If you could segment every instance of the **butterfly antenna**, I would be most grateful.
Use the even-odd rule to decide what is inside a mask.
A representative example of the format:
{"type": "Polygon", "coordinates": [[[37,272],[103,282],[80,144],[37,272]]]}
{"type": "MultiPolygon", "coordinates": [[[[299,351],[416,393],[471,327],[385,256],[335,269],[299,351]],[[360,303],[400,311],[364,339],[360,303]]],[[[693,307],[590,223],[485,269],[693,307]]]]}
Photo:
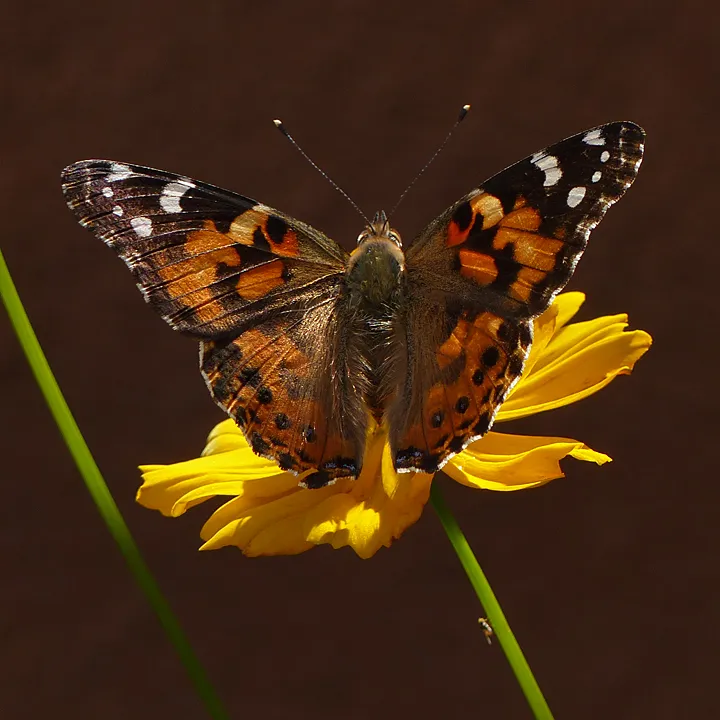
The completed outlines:
{"type": "Polygon", "coordinates": [[[463,120],[470,109],[471,105],[467,104],[462,107],[456,121],[440,145],[435,152],[407,187],[393,207],[388,216],[388,221],[409,191],[442,151],[458,126],[463,120]]]}
{"type": "Polygon", "coordinates": [[[365,221],[368,227],[372,227],[368,218],[360,208],[341,187],[330,178],[304,151],[289,133],[284,126],[281,120],[277,119],[272,121],[278,129],[292,144],[311,165],[316,170],[349,202],[365,221]]]}

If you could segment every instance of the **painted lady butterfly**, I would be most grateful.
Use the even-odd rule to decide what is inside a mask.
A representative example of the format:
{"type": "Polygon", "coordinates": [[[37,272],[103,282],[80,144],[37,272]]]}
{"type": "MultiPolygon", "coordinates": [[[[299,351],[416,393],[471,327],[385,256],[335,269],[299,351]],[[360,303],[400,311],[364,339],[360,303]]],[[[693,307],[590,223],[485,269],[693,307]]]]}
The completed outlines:
{"type": "Polygon", "coordinates": [[[254,200],[179,175],[120,162],[89,160],[76,163],[63,170],[63,191],[74,216],[124,259],[146,299],[172,327],[201,341],[201,371],[216,402],[236,420],[256,453],[276,460],[282,468],[297,473],[312,470],[302,484],[319,488],[336,479],[360,473],[369,419],[386,424],[396,469],[432,472],[491,428],[496,412],[521,374],[532,340],[532,321],[567,283],[587,243],[589,233],[634,181],[643,153],[644,130],[631,122],[615,122],[572,136],[505,169],[462,198],[433,221],[406,248],[382,211],[359,235],[356,249],[348,254],[320,231],[254,200]]]}

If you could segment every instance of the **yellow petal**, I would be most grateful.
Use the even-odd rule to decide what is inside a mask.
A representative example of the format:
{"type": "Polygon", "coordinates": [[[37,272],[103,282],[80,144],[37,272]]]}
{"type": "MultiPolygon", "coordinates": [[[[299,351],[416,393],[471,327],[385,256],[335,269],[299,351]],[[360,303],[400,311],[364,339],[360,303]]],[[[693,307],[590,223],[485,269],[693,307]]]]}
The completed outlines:
{"type": "Polygon", "coordinates": [[[469,487],[504,491],[525,489],[538,486],[557,478],[565,476],[558,461],[568,456],[601,465],[611,461],[610,457],[590,449],[581,442],[567,438],[523,436],[489,432],[486,436],[470,445],[446,464],[443,470],[453,479],[469,487]]]}
{"type": "Polygon", "coordinates": [[[213,513],[202,529],[201,536],[205,542],[201,549],[214,549],[230,545],[238,546],[248,556],[298,553],[325,542],[336,548],[348,545],[361,557],[370,558],[381,546],[387,546],[418,518],[428,498],[432,475],[420,473],[396,473],[392,465],[386,432],[375,429],[370,435],[361,475],[357,480],[343,480],[321,489],[309,490],[297,485],[302,478],[279,470],[275,464],[254,455],[236,426],[227,422],[221,423],[211,432],[202,458],[166,466],[143,466],[144,482],[138,493],[138,502],[172,516],[180,515],[188,508],[216,496],[234,496],[213,513]]]}
{"type": "Polygon", "coordinates": [[[204,456],[234,450],[250,448],[242,432],[234,420],[229,418],[221,422],[213,428],[208,437],[205,448],[202,453],[204,456]]]}
{"type": "Polygon", "coordinates": [[[543,355],[546,347],[552,340],[556,332],[568,322],[577,312],[585,300],[585,295],[580,292],[569,292],[558,295],[550,306],[538,317],[533,322],[533,341],[530,354],[525,364],[524,375],[529,375],[536,363],[543,355]]]}
{"type": "Polygon", "coordinates": [[[627,326],[627,315],[616,315],[603,317],[585,322],[567,325],[558,331],[545,346],[529,372],[524,374],[498,413],[497,421],[505,421],[522,417],[569,404],[595,393],[608,384],[619,374],[628,374],[636,362],[650,347],[653,338],[643,331],[623,332],[627,326]]]}
{"type": "Polygon", "coordinates": [[[149,465],[140,467],[143,477],[143,483],[137,492],[136,501],[147,508],[158,510],[166,516],[179,516],[189,508],[217,495],[268,496],[296,486],[299,478],[281,470],[276,464],[264,458],[260,458],[247,446],[239,450],[229,450],[216,455],[210,455],[169,465],[149,465]]]}
{"type": "Polygon", "coordinates": [[[306,538],[305,526],[305,516],[324,497],[333,492],[333,486],[315,490],[300,489],[296,484],[296,489],[288,494],[249,508],[242,498],[235,498],[226,503],[211,516],[201,530],[201,537],[206,541],[201,550],[216,549],[231,545],[237,546],[247,555],[297,554],[313,546],[306,538]],[[260,537],[259,551],[253,549],[253,543],[260,537]]]}
{"type": "Polygon", "coordinates": [[[573,318],[585,301],[586,297],[584,293],[575,291],[558,294],[551,305],[557,309],[556,330],[562,328],[573,318]]]}

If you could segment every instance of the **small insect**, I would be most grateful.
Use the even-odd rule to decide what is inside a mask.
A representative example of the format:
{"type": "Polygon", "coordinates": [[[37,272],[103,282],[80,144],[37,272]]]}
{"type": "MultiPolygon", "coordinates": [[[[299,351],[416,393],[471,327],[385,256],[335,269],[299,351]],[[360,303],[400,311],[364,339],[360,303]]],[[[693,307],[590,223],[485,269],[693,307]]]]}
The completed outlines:
{"type": "Polygon", "coordinates": [[[487,618],[482,617],[477,620],[482,630],[484,636],[488,644],[491,645],[492,643],[492,637],[494,636],[494,632],[487,618]]]}
{"type": "Polygon", "coordinates": [[[184,176],[121,162],[88,159],[69,166],[62,173],[63,193],[76,218],[117,253],[129,267],[143,295],[170,326],[200,342],[200,370],[214,399],[239,425],[256,454],[274,459],[282,469],[303,475],[302,484],[313,489],[360,473],[369,420],[386,425],[395,469],[432,473],[491,428],[497,411],[521,375],[532,343],[532,322],[568,282],[594,228],[635,179],[643,153],[644,131],[632,122],[614,122],[576,134],[501,171],[442,212],[406,247],[382,210],[359,231],[356,248],[348,254],[319,230],[257,201],[184,176]]]}

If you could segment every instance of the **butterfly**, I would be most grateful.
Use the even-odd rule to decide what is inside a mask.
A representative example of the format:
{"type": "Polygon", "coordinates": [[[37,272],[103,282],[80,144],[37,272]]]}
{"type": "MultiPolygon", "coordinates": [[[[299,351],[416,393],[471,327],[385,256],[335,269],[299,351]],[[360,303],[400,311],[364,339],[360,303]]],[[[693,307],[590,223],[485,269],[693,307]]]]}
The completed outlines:
{"type": "Polygon", "coordinates": [[[395,469],[432,473],[491,428],[497,411],[521,375],[533,338],[533,321],[568,282],[594,228],[635,179],[643,155],[644,131],[632,122],[612,122],[569,137],[501,171],[437,216],[404,250],[400,235],[382,211],[361,231],[350,254],[317,229],[247,197],[179,175],[122,162],[87,160],[70,165],[62,172],[63,194],[76,218],[117,253],[129,267],[143,295],[171,327],[200,341],[200,370],[214,399],[238,424],[254,452],[301,476],[304,487],[316,488],[360,473],[369,423],[385,424],[395,469]]]}

